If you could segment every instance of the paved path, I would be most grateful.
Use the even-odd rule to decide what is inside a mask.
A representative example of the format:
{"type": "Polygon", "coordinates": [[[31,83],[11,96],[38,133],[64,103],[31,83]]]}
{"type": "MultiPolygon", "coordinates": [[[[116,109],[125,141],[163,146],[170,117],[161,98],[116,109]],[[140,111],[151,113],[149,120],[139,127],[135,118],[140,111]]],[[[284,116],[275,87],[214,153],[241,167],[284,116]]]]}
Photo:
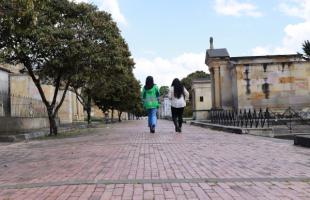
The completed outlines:
{"type": "Polygon", "coordinates": [[[26,142],[11,144],[0,143],[0,200],[19,199],[40,200],[113,199],[248,199],[310,199],[310,149],[294,146],[291,141],[219,132],[192,126],[185,125],[182,134],[174,134],[171,122],[161,120],[155,134],[149,134],[145,120],[110,125],[104,128],[99,128],[92,132],[79,137],[73,138],[26,142]]]}

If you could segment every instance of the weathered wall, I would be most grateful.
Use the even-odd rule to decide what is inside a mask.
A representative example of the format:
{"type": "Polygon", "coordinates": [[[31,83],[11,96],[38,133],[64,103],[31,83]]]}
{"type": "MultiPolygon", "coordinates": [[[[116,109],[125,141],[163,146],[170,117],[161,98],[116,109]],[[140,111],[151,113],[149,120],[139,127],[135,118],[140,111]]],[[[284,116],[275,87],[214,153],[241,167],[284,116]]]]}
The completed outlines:
{"type": "Polygon", "coordinates": [[[72,109],[73,121],[83,121],[84,119],[84,112],[82,104],[78,101],[76,94],[73,91],[71,96],[72,98],[71,102],[72,100],[72,109]]]}
{"type": "Polygon", "coordinates": [[[303,62],[281,63],[274,62],[274,63],[256,63],[248,65],[236,65],[237,78],[238,100],[239,108],[263,108],[268,107],[275,111],[282,111],[290,106],[296,109],[302,109],[300,108],[310,107],[310,62],[303,62]]]}
{"type": "Polygon", "coordinates": [[[220,77],[221,85],[220,91],[221,95],[221,105],[223,109],[232,109],[233,105],[233,101],[232,84],[233,80],[232,79],[230,68],[228,64],[229,63],[225,63],[221,65],[220,69],[220,73],[221,79],[220,77]]]}
{"type": "Polygon", "coordinates": [[[48,118],[28,118],[10,117],[0,117],[0,135],[8,135],[13,133],[17,133],[29,131],[35,129],[37,129],[49,127],[49,123],[48,118]]]}
{"type": "MultiPolygon", "coordinates": [[[[76,100],[76,95],[71,91],[67,91],[67,93],[64,101],[58,112],[58,116],[60,119],[60,123],[71,123],[75,120],[84,120],[83,106],[76,100]]],[[[13,95],[26,97],[30,97],[36,99],[41,100],[41,97],[35,85],[30,77],[26,75],[15,75],[10,75],[11,93],[13,95]]],[[[42,85],[42,88],[46,97],[48,101],[52,100],[54,93],[54,87],[50,85],[42,85]]],[[[57,97],[57,102],[60,102],[63,92],[64,91],[60,90],[57,97]]]]}
{"type": "Polygon", "coordinates": [[[192,94],[193,114],[193,118],[197,120],[200,120],[207,119],[208,113],[207,109],[208,110],[211,109],[212,105],[211,90],[211,85],[210,81],[206,82],[198,83],[193,82],[192,87],[192,94]],[[203,99],[203,101],[200,101],[200,97],[204,98],[203,99]]]}
{"type": "Polygon", "coordinates": [[[0,68],[0,116],[4,116],[9,114],[9,95],[8,97],[9,91],[9,76],[8,72],[4,71],[3,72],[0,68]]]}
{"type": "MultiPolygon", "coordinates": [[[[96,106],[92,106],[91,111],[91,116],[95,118],[100,119],[100,118],[104,120],[105,118],[105,116],[101,110],[96,106]]],[[[127,112],[123,112],[121,116],[121,119],[124,120],[128,120],[128,114],[127,112]]],[[[114,110],[113,115],[113,119],[116,120],[118,119],[118,111],[116,110],[114,110]]],[[[109,119],[112,117],[112,110],[109,110],[107,111],[108,115],[107,115],[109,119]]]]}
{"type": "Polygon", "coordinates": [[[8,93],[9,84],[8,80],[9,82],[9,76],[8,72],[4,71],[3,72],[0,68],[0,92],[7,93],[8,93]]]}
{"type": "Polygon", "coordinates": [[[238,68],[234,67],[230,69],[230,75],[232,79],[231,85],[232,99],[232,108],[234,109],[238,109],[238,89],[237,84],[238,86],[237,81],[238,81],[237,76],[237,69],[238,68]]]}
{"type": "MultiPolygon", "coordinates": [[[[72,93],[71,91],[67,91],[65,98],[62,105],[61,106],[58,113],[58,117],[60,118],[61,123],[65,124],[66,123],[72,123],[73,121],[72,103],[72,93]]],[[[59,91],[59,94],[57,98],[57,102],[60,102],[62,96],[64,91],[59,91]]]]}
{"type": "Polygon", "coordinates": [[[11,74],[10,77],[10,87],[11,95],[27,97],[32,97],[30,98],[41,100],[41,98],[37,89],[30,76],[24,75],[11,74]]]}

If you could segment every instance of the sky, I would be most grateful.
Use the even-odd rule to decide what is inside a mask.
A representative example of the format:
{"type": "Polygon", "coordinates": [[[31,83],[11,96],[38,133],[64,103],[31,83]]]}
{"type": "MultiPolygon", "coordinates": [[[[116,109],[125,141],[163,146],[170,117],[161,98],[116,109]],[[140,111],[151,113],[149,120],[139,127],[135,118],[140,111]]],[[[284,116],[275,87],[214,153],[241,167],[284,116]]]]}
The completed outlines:
{"type": "Polygon", "coordinates": [[[145,78],[149,75],[153,76],[155,82],[160,86],[169,86],[174,78],[182,79],[189,74],[198,70],[209,72],[207,67],[204,63],[206,51],[209,47],[209,39],[212,35],[214,42],[214,48],[226,48],[231,56],[243,56],[302,53],[302,43],[306,40],[310,40],[310,0],[73,0],[77,2],[87,2],[97,5],[100,10],[104,10],[112,14],[113,19],[117,22],[123,36],[127,42],[135,62],[134,74],[141,84],[145,84],[145,78]]]}

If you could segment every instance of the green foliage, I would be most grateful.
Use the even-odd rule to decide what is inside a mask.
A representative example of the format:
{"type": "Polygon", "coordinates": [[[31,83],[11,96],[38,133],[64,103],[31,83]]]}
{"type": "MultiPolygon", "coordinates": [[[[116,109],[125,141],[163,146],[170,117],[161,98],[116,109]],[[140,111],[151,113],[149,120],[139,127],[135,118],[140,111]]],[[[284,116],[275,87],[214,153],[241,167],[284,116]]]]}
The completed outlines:
{"type": "Polygon", "coordinates": [[[186,77],[181,80],[181,82],[189,92],[191,89],[192,80],[202,78],[210,78],[210,74],[208,74],[203,71],[198,71],[194,72],[190,74],[186,77]]]}
{"type": "Polygon", "coordinates": [[[0,0],[0,10],[2,11],[0,21],[0,56],[6,63],[15,64],[22,63],[35,84],[47,109],[51,127],[51,134],[57,134],[57,127],[55,122],[55,118],[59,109],[62,104],[68,88],[71,82],[71,77],[80,69],[78,68],[85,65],[79,65],[85,49],[88,45],[87,41],[87,37],[83,37],[80,30],[84,25],[84,19],[87,14],[96,8],[88,4],[76,4],[67,0],[0,0]],[[56,86],[52,100],[48,99],[44,93],[41,84],[48,83],[56,86]],[[60,88],[65,89],[59,102],[56,102],[58,94],[60,88]]]}
{"type": "Polygon", "coordinates": [[[122,111],[131,111],[138,107],[140,100],[140,85],[133,75],[132,71],[134,64],[127,44],[122,37],[116,24],[108,13],[100,11],[92,5],[85,3],[78,4],[67,0],[0,0],[0,23],[0,60],[7,63],[14,64],[21,63],[32,78],[48,111],[51,127],[51,134],[57,134],[57,127],[55,121],[55,117],[64,99],[67,90],[70,86],[85,95],[79,94],[80,100],[86,105],[88,111],[91,99],[96,99],[96,103],[102,110],[111,109],[118,109],[122,111]],[[52,100],[46,98],[42,88],[45,83],[55,85],[55,91],[52,100]],[[56,102],[58,94],[60,88],[64,90],[61,100],[56,102]]]}
{"type": "Polygon", "coordinates": [[[161,86],[159,90],[161,96],[163,96],[167,95],[169,91],[169,87],[167,86],[161,86]]]}
{"type": "Polygon", "coordinates": [[[184,109],[184,117],[185,117],[189,118],[193,116],[192,107],[192,105],[190,101],[189,103],[187,103],[186,107],[184,109]]]}
{"type": "Polygon", "coordinates": [[[306,40],[303,44],[303,50],[305,55],[307,59],[310,59],[310,41],[308,40],[306,40]]]}

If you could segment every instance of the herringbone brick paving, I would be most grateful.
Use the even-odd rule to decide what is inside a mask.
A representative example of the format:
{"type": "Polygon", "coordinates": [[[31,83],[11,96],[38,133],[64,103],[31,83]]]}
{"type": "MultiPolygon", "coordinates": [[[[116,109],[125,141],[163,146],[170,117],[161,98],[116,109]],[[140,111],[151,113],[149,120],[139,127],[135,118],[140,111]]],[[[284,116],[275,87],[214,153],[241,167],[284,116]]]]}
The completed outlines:
{"type": "Polygon", "coordinates": [[[160,121],[155,134],[149,134],[145,120],[137,120],[110,125],[74,138],[32,141],[12,144],[0,144],[0,199],[6,200],[13,199],[50,199],[65,200],[81,199],[216,199],[310,199],[310,149],[294,146],[291,141],[227,133],[185,125],[182,134],[175,134],[171,121],[160,121]]]}

